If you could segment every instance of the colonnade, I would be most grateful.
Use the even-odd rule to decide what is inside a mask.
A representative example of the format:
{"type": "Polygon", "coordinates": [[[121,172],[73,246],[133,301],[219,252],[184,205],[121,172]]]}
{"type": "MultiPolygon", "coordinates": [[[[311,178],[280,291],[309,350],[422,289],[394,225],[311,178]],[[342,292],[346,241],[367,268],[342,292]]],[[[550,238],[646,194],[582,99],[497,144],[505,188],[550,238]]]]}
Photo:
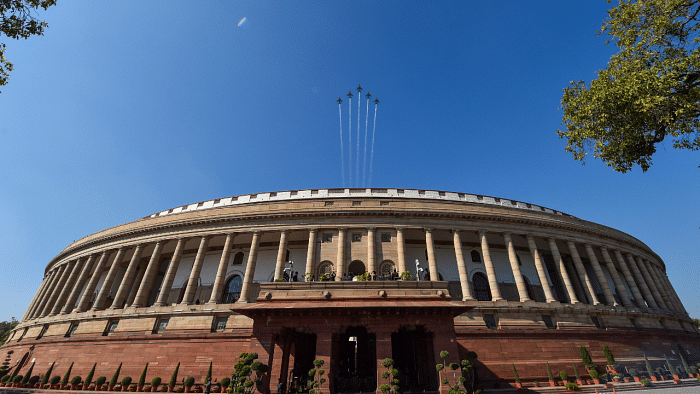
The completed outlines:
{"type": "MultiPolygon", "coordinates": [[[[664,271],[657,265],[642,257],[623,250],[603,245],[594,245],[579,239],[563,238],[557,239],[543,235],[488,232],[493,235],[500,235],[503,239],[520,302],[532,301],[528,294],[527,281],[521,270],[513,240],[514,235],[525,238],[542,287],[546,304],[559,302],[549,283],[546,264],[535,239],[546,240],[556,272],[563,283],[562,289],[571,304],[587,303],[594,305],[602,304],[663,314],[688,315],[664,271]],[[582,245],[602,293],[602,298],[596,294],[593,280],[586,269],[576,246],[582,245]],[[620,304],[614,296],[594,248],[598,249],[618,295],[620,304]],[[563,258],[556,241],[565,243],[570,259],[563,258]],[[578,299],[576,288],[586,298],[578,299]],[[574,272],[575,278],[570,277],[569,272],[574,272]]],[[[80,257],[52,268],[46,275],[24,316],[22,321],[90,310],[119,309],[126,307],[146,307],[153,289],[162,251],[167,243],[176,242],[175,251],[170,259],[154,306],[166,305],[188,238],[175,238],[110,249],[80,257]],[[134,249],[111,305],[107,306],[107,300],[125,256],[134,249]],[[147,266],[139,265],[144,249],[154,244],[147,266]],[[106,270],[106,275],[101,288],[91,306],[92,295],[106,270]],[[107,269],[108,260],[116,253],[111,266],[107,269]]],[[[197,237],[199,244],[181,304],[193,304],[207,248],[212,237],[223,236],[225,240],[209,303],[220,303],[225,283],[228,262],[235,237],[243,233],[228,232],[197,237]]],[[[319,231],[337,231],[338,241],[336,272],[338,280],[347,273],[347,239],[348,227],[296,229],[276,231],[279,235],[279,245],[273,279],[282,278],[289,235],[292,231],[308,231],[306,273],[314,273],[316,266],[316,241],[319,231]]],[[[474,300],[461,238],[467,230],[423,228],[431,281],[439,280],[439,263],[435,257],[434,232],[451,231],[463,300],[474,300]]],[[[477,230],[481,253],[492,301],[503,300],[487,237],[487,231],[477,230]]],[[[252,302],[252,287],[262,231],[253,231],[239,303],[252,302]]],[[[396,234],[398,272],[406,271],[405,231],[410,227],[397,226],[393,228],[396,234]]],[[[367,272],[378,272],[375,255],[376,227],[367,227],[367,272]]]]}

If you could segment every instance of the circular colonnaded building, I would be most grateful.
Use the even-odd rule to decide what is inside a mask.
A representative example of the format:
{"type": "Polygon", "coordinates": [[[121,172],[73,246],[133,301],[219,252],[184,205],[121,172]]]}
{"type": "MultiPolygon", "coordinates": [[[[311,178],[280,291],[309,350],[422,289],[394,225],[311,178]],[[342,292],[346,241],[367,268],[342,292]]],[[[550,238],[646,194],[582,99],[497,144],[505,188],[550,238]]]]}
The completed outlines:
{"type": "Polygon", "coordinates": [[[12,349],[11,364],[22,374],[35,361],[34,373],[44,372],[55,361],[54,373],[62,375],[73,361],[73,374],[85,376],[96,362],[96,376],[111,376],[122,362],[122,375],[137,378],[148,361],[148,380],[157,375],[166,380],[180,361],[180,377],[193,376],[201,384],[211,360],[215,379],[228,377],[241,351],[256,352],[270,368],[264,391],[275,391],[279,383],[288,391],[305,385],[313,359],[324,359],[331,393],[372,392],[383,382],[381,360],[394,358],[405,391],[443,391],[435,370],[440,351],[447,350],[453,363],[471,351],[478,353],[478,379],[485,388],[513,382],[512,363],[523,380],[547,381],[546,362],[573,375],[572,360],[583,372],[578,347],[585,344],[599,365],[605,364],[601,349],[605,343],[625,366],[641,365],[645,353],[655,366],[662,365],[664,354],[676,365],[681,354],[690,362],[700,361],[700,336],[667,277],[664,262],[644,243],[625,233],[551,209],[518,201],[454,192],[375,188],[299,190],[229,197],[182,206],[92,234],[69,245],[47,264],[43,281],[21,321],[0,351],[2,358],[12,349]],[[413,280],[396,280],[394,273],[409,272],[413,280]],[[376,281],[357,281],[357,276],[367,271],[376,281]],[[283,282],[290,275],[299,281],[283,282]]]}

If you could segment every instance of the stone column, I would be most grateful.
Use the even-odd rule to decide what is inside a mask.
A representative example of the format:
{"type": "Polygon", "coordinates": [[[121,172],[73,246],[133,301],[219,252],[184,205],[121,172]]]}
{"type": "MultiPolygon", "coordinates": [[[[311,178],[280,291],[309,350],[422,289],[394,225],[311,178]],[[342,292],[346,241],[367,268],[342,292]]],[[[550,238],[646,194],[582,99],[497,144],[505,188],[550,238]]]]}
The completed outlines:
{"type": "MultiPolygon", "coordinates": [[[[112,252],[108,250],[103,252],[93,273],[89,283],[82,296],[77,308],[77,312],[84,312],[88,310],[88,306],[92,298],[94,292],[112,252]]],[[[115,269],[114,274],[116,274],[115,262],[118,267],[122,259],[126,249],[124,246],[118,249],[117,254],[112,265],[115,269]]],[[[98,295],[92,308],[95,309],[100,299],[99,295],[98,295]]],[[[107,289],[104,297],[105,299],[110,289],[107,289]]],[[[106,281],[109,277],[109,272],[106,279],[106,281]]],[[[101,290],[99,294],[103,294],[101,290]]]]}
{"type": "Polygon", "coordinates": [[[46,289],[50,280],[53,275],[49,274],[44,277],[38,289],[36,294],[26,311],[21,321],[25,321],[31,319],[31,313],[43,295],[44,290],[46,289]]]}
{"type": "Polygon", "coordinates": [[[315,253],[316,249],[315,242],[317,231],[318,230],[314,228],[309,230],[309,238],[307,252],[307,258],[305,272],[309,277],[315,274],[315,253]]]}
{"type": "Polygon", "coordinates": [[[679,307],[678,300],[674,296],[674,295],[669,288],[669,284],[666,278],[663,274],[661,269],[653,265],[650,268],[656,275],[661,285],[666,293],[669,300],[670,306],[674,312],[682,313],[682,309],[679,307]]]}
{"type": "Polygon", "coordinates": [[[601,253],[615,285],[618,294],[622,302],[623,306],[628,308],[635,307],[628,295],[627,289],[622,281],[612,260],[606,247],[601,245],[601,253]]]}
{"type": "Polygon", "coordinates": [[[377,269],[376,263],[375,244],[375,234],[376,228],[372,227],[368,227],[367,230],[368,231],[367,248],[368,272],[372,274],[376,273],[377,269]]]}
{"type": "Polygon", "coordinates": [[[31,320],[37,316],[43,308],[44,303],[48,293],[52,286],[56,277],[57,270],[53,269],[55,270],[50,271],[47,276],[40,294],[35,303],[30,309],[28,315],[27,320],[31,320]]]}
{"type": "Polygon", "coordinates": [[[558,302],[554,296],[548,281],[547,275],[534,239],[529,233],[526,237],[531,254],[535,263],[536,268],[540,282],[544,292],[547,304],[548,303],[558,302]]]}
{"type": "Polygon", "coordinates": [[[516,284],[517,289],[519,294],[520,302],[525,302],[531,300],[528,294],[526,284],[521,271],[519,267],[519,263],[517,257],[513,244],[511,234],[509,233],[503,233],[503,237],[505,242],[508,254],[509,260],[516,284]]]}
{"type": "Polygon", "coordinates": [[[93,269],[97,254],[91,254],[84,265],[79,277],[70,295],[67,300],[65,305],[61,311],[61,314],[66,314],[71,313],[75,306],[79,296],[85,285],[93,269]]]}
{"type": "Polygon", "coordinates": [[[183,305],[190,305],[194,303],[194,299],[204,259],[206,255],[207,248],[210,237],[208,236],[201,236],[200,243],[193,265],[182,302],[183,305]]]}
{"type": "Polygon", "coordinates": [[[481,241],[481,245],[482,253],[484,260],[485,267],[488,279],[492,297],[492,301],[496,301],[503,300],[498,285],[497,277],[495,271],[494,267],[491,260],[488,242],[486,236],[486,232],[481,230],[478,233],[480,237],[481,241]]]}
{"type": "Polygon", "coordinates": [[[180,260],[182,256],[182,252],[188,239],[186,238],[179,238],[176,248],[168,266],[168,268],[157,300],[154,306],[162,306],[167,305],[168,300],[174,279],[179,266],[180,260]]]}
{"type": "Polygon", "coordinates": [[[83,262],[85,261],[83,257],[75,261],[66,282],[57,299],[53,307],[49,316],[54,316],[60,313],[60,312],[63,307],[68,296],[74,287],[83,262]]]}
{"type": "Polygon", "coordinates": [[[347,271],[346,268],[345,253],[347,228],[338,228],[337,260],[336,280],[341,280],[347,271]]]}
{"type": "MultiPolygon", "coordinates": [[[[250,293],[253,282],[257,260],[260,232],[256,230],[253,234],[247,265],[241,292],[241,296],[238,302],[243,303],[248,303],[250,299],[250,293]]],[[[310,232],[315,235],[310,237],[309,244],[311,248],[314,243],[312,242],[315,238],[316,230],[314,229],[310,232]]],[[[307,267],[309,266],[307,260],[307,267]]]]}
{"type": "Polygon", "coordinates": [[[70,263],[66,263],[61,266],[60,276],[58,276],[59,279],[54,287],[50,293],[50,297],[46,300],[45,306],[41,313],[40,317],[44,317],[49,314],[58,296],[64,287],[71,269],[70,263]]]}
{"type": "Polygon", "coordinates": [[[668,311],[674,311],[674,306],[670,297],[667,293],[665,288],[660,281],[657,272],[653,269],[654,267],[652,263],[647,260],[643,260],[643,264],[659,293],[665,306],[668,311]]]}
{"type": "Polygon", "coordinates": [[[665,272],[658,268],[659,275],[659,279],[660,278],[662,282],[666,284],[667,292],[676,302],[677,308],[680,314],[684,314],[687,318],[688,314],[684,307],[682,302],[677,294],[665,272]]]}
{"type": "Polygon", "coordinates": [[[142,252],[144,248],[144,244],[138,244],[135,249],[129,264],[110,308],[108,309],[123,309],[125,299],[128,291],[139,264],[142,252]]]}
{"type": "Polygon", "coordinates": [[[548,241],[552,254],[559,272],[565,285],[566,290],[571,304],[577,304],[581,302],[578,299],[567,271],[566,268],[565,263],[560,253],[556,244],[556,239],[549,237],[548,241]]]}
{"type": "Polygon", "coordinates": [[[226,274],[231,250],[235,236],[235,233],[227,233],[224,247],[218,268],[211,296],[207,304],[216,304],[221,297],[223,292],[223,288],[225,284],[226,274]]]}
{"type": "Polygon", "coordinates": [[[591,245],[587,243],[584,243],[584,246],[595,273],[604,295],[607,305],[617,306],[618,305],[613,295],[609,285],[595,254],[595,253],[591,245]]]}
{"type": "Polygon", "coordinates": [[[145,275],[147,269],[147,265],[142,262],[138,265],[138,270],[133,280],[129,290],[124,304],[124,308],[133,306],[133,304],[140,289],[140,285],[145,275]]]}
{"type": "Polygon", "coordinates": [[[149,300],[156,274],[160,265],[160,258],[162,249],[169,241],[158,241],[155,246],[150,259],[132,306],[135,307],[141,307],[148,306],[147,304],[149,300]]]}
{"type": "Polygon", "coordinates": [[[288,230],[281,230],[280,233],[280,239],[274,278],[275,282],[278,279],[283,278],[284,274],[284,267],[286,263],[285,259],[286,255],[287,243],[287,238],[288,230]]]}
{"type": "Polygon", "coordinates": [[[619,250],[615,250],[614,254],[622,272],[622,275],[626,282],[636,302],[638,307],[644,309],[648,308],[644,302],[644,299],[639,289],[636,285],[635,280],[633,276],[627,266],[624,258],[619,250]]]}
{"type": "Polygon", "coordinates": [[[631,254],[627,254],[627,260],[630,267],[638,284],[643,295],[646,301],[650,308],[658,310],[659,308],[654,299],[649,288],[644,279],[635,261],[633,256],[631,254]]]}
{"type": "Polygon", "coordinates": [[[427,228],[423,230],[425,230],[426,244],[428,261],[431,281],[439,281],[439,275],[437,263],[435,258],[434,245],[432,234],[432,229],[427,228]]]}
{"type": "Polygon", "coordinates": [[[569,248],[577,273],[578,271],[579,278],[581,282],[585,287],[594,305],[601,304],[598,300],[591,282],[589,277],[581,260],[575,245],[572,240],[567,240],[567,244],[569,248]]]}
{"type": "Polygon", "coordinates": [[[398,227],[396,228],[397,236],[397,251],[399,275],[407,270],[406,266],[405,251],[404,228],[398,227]]]}
{"type": "Polygon", "coordinates": [[[637,265],[642,275],[646,282],[653,297],[656,302],[659,309],[663,310],[667,310],[669,309],[662,298],[660,293],[646,267],[643,260],[639,257],[636,258],[637,265]]]}
{"type": "Polygon", "coordinates": [[[462,300],[465,301],[475,299],[472,295],[466,264],[464,259],[461,240],[459,230],[453,230],[453,240],[457,264],[459,275],[462,294],[463,295],[462,300]]]}

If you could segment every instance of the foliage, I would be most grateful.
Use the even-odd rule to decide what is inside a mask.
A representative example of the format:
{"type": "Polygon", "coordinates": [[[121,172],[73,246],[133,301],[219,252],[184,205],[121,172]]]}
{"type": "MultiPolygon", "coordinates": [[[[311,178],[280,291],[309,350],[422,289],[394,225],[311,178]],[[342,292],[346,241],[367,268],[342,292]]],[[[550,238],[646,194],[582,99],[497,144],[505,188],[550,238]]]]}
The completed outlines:
{"type": "Polygon", "coordinates": [[[109,383],[110,386],[113,386],[117,384],[119,375],[122,365],[122,363],[120,363],[112,378],[109,383]]]}
{"type": "Polygon", "coordinates": [[[410,271],[403,271],[400,276],[401,280],[405,281],[409,281],[413,279],[412,275],[408,272],[410,271]]]}
{"type": "Polygon", "coordinates": [[[577,383],[573,382],[569,382],[564,386],[569,390],[577,390],[579,389],[579,385],[577,383]]]}
{"type": "Polygon", "coordinates": [[[26,373],[24,378],[22,381],[22,383],[27,384],[29,380],[35,364],[33,362],[32,364],[26,373]]]}
{"type": "Polygon", "coordinates": [[[565,89],[562,101],[564,130],[557,131],[560,138],[567,138],[566,151],[571,152],[576,160],[583,161],[590,149],[595,157],[601,159],[616,171],[625,172],[638,164],[644,172],[652,165],[651,156],[655,153],[657,145],[669,136],[673,141],[673,148],[696,150],[700,149],[699,119],[700,77],[700,28],[699,19],[700,3],[696,0],[621,0],[619,6],[610,9],[599,34],[605,33],[617,45],[619,52],[612,56],[606,69],[599,71],[597,78],[588,85],[583,81],[573,82],[565,89]]]}
{"type": "MultiPolygon", "coordinates": [[[[436,369],[438,372],[443,371],[443,376],[442,383],[449,386],[448,394],[461,394],[474,393],[475,376],[475,367],[472,362],[466,359],[462,360],[459,364],[455,363],[446,364],[448,368],[453,371],[453,383],[450,383],[445,366],[446,360],[449,356],[449,352],[445,351],[440,351],[440,357],[444,360],[442,364],[437,364],[436,369]],[[456,371],[461,369],[461,373],[459,377],[456,376],[456,371]],[[465,390],[460,390],[460,383],[465,390]]],[[[467,358],[474,360],[478,357],[476,353],[472,351],[467,353],[467,358]]]]}
{"type": "Polygon", "coordinates": [[[82,378],[79,376],[77,375],[73,377],[70,382],[72,386],[73,385],[76,386],[80,384],[82,382],[82,378]]]}
{"type": "Polygon", "coordinates": [[[55,362],[53,362],[47,371],[44,375],[43,380],[42,378],[41,384],[44,385],[49,383],[50,375],[52,372],[55,362]]]}
{"type": "Polygon", "coordinates": [[[95,382],[95,385],[98,386],[99,386],[103,385],[106,381],[106,377],[104,376],[99,376],[95,382]]]}
{"type": "Polygon", "coordinates": [[[263,375],[269,370],[269,367],[261,362],[255,361],[258,357],[257,353],[248,353],[244,352],[239,355],[239,359],[234,366],[234,370],[229,388],[229,394],[252,394],[262,386],[263,375]]]}
{"type": "Polygon", "coordinates": [[[560,371],[559,374],[560,379],[564,381],[564,380],[568,380],[569,376],[567,372],[565,371],[560,371]]]}
{"type": "Polygon", "coordinates": [[[90,386],[91,383],[93,378],[96,366],[96,363],[95,363],[92,368],[88,375],[87,375],[85,379],[84,386],[90,386]]]}
{"type": "Polygon", "coordinates": [[[36,384],[38,381],[39,383],[40,377],[37,375],[33,376],[28,380],[28,382],[31,386],[32,385],[36,384]]]}
{"type": "Polygon", "coordinates": [[[320,368],[325,364],[325,361],[321,359],[315,359],[313,362],[314,368],[308,371],[308,375],[312,380],[312,388],[309,392],[309,394],[321,394],[321,386],[327,381],[323,376],[326,371],[320,368]]]}
{"type": "Polygon", "coordinates": [[[518,383],[520,382],[520,379],[516,368],[514,364],[512,364],[514,375],[515,382],[518,383]]]}
{"type": "Polygon", "coordinates": [[[5,383],[9,380],[11,376],[10,375],[6,375],[1,378],[0,379],[0,383],[5,383]]]}
{"type": "Polygon", "coordinates": [[[554,381],[554,379],[549,362],[546,363],[547,367],[547,371],[549,379],[549,381],[554,381]]]}
{"type": "MultiPolygon", "coordinates": [[[[0,376],[3,376],[7,374],[7,370],[9,369],[10,359],[11,361],[11,355],[15,352],[11,350],[7,352],[7,354],[5,359],[0,368],[0,376]]],[[[0,325],[5,323],[7,322],[2,322],[4,323],[0,323],[0,325]]],[[[0,342],[0,346],[2,345],[0,342]]]]}
{"type": "Polygon", "coordinates": [[[173,387],[174,387],[177,381],[177,377],[179,369],[180,364],[179,361],[172,375],[168,386],[172,388],[173,387]]]}
{"type": "Polygon", "coordinates": [[[581,379],[580,375],[578,371],[575,363],[573,361],[572,363],[573,367],[577,381],[580,381],[581,379]]]}
{"type": "Polygon", "coordinates": [[[23,377],[23,375],[17,375],[12,379],[12,383],[20,383],[22,381],[23,377]]]}
{"type": "Polygon", "coordinates": [[[664,353],[664,358],[666,362],[667,368],[669,372],[669,373],[673,374],[676,372],[674,372],[675,370],[668,359],[664,353]]]}
{"type": "Polygon", "coordinates": [[[70,374],[74,363],[71,363],[62,380],[61,379],[61,384],[63,385],[67,385],[70,379],[70,374]]]}
{"type": "Polygon", "coordinates": [[[654,372],[650,363],[646,355],[644,354],[645,365],[648,373],[650,377],[654,375],[654,372]]]}
{"type": "MultiPolygon", "coordinates": [[[[56,4],[56,0],[4,0],[0,2],[0,35],[4,35],[12,39],[27,38],[33,35],[43,35],[45,28],[48,28],[48,24],[35,18],[34,15],[41,6],[45,11],[48,7],[56,4]]],[[[5,44],[0,43],[0,86],[6,85],[9,76],[9,72],[13,70],[13,64],[5,59],[4,55],[5,51],[5,44]]]]}
{"type": "Polygon", "coordinates": [[[221,386],[225,388],[229,387],[230,383],[230,379],[227,377],[223,378],[220,381],[221,386]]]}
{"type": "Polygon", "coordinates": [[[651,381],[648,379],[641,379],[640,384],[641,382],[642,386],[648,387],[651,386],[651,381]]]}
{"type": "Polygon", "coordinates": [[[185,387],[191,387],[194,385],[195,381],[194,377],[189,377],[185,379],[184,384],[185,387]]]}
{"type": "Polygon", "coordinates": [[[368,271],[364,273],[357,276],[357,281],[371,281],[371,275],[368,271]]]}
{"type": "Polygon", "coordinates": [[[679,357],[680,357],[683,368],[686,374],[688,374],[692,373],[692,371],[687,363],[684,356],[683,355],[682,351],[679,351],[679,357]]]}
{"type": "Polygon", "coordinates": [[[389,358],[387,358],[382,361],[381,365],[387,368],[387,371],[382,372],[381,377],[386,379],[386,383],[381,384],[379,387],[380,391],[384,394],[395,394],[399,393],[399,381],[397,377],[399,375],[399,371],[393,367],[395,364],[393,360],[389,358]]]}
{"type": "Polygon", "coordinates": [[[616,363],[614,357],[612,353],[607,345],[604,345],[603,347],[603,351],[606,358],[607,364],[608,365],[616,365],[616,363]]]}
{"type": "Polygon", "coordinates": [[[590,371],[589,369],[589,376],[593,379],[599,379],[600,377],[600,376],[599,372],[595,369],[591,369],[590,371]]]}
{"type": "Polygon", "coordinates": [[[639,375],[637,370],[632,368],[628,371],[630,375],[630,376],[634,377],[638,377],[639,375]]]}
{"type": "Polygon", "coordinates": [[[138,381],[137,385],[140,386],[144,386],[145,384],[147,371],[148,367],[148,363],[147,362],[138,381]]]}
{"type": "Polygon", "coordinates": [[[283,279],[285,278],[278,278],[273,281],[275,282],[287,282],[283,279]]]}
{"type": "Polygon", "coordinates": [[[50,384],[53,385],[59,384],[60,380],[61,382],[61,377],[57,375],[55,376],[53,376],[49,381],[50,384]]]}
{"type": "Polygon", "coordinates": [[[126,377],[124,377],[121,381],[121,385],[124,386],[129,386],[131,384],[132,380],[132,378],[128,376],[126,377]]]}
{"type": "Polygon", "coordinates": [[[161,384],[162,380],[160,377],[154,377],[151,381],[151,385],[154,387],[158,387],[161,384]]]}
{"type": "Polygon", "coordinates": [[[584,345],[581,345],[579,348],[580,352],[580,356],[582,360],[582,362],[587,369],[590,369],[593,364],[592,358],[584,345]]]}
{"type": "Polygon", "coordinates": [[[207,384],[210,382],[212,374],[212,361],[210,361],[210,364],[207,373],[204,383],[207,384]]]}

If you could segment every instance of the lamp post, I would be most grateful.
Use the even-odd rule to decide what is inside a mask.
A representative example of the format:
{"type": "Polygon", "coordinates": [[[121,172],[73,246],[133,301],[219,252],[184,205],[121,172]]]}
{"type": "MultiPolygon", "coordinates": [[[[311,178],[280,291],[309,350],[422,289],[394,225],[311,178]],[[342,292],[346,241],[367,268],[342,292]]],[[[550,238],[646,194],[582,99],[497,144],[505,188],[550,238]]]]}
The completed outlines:
{"type": "Polygon", "coordinates": [[[423,272],[423,268],[420,268],[420,263],[418,259],[415,260],[416,268],[416,276],[418,281],[422,280],[421,279],[420,274],[421,273],[423,272]]]}

